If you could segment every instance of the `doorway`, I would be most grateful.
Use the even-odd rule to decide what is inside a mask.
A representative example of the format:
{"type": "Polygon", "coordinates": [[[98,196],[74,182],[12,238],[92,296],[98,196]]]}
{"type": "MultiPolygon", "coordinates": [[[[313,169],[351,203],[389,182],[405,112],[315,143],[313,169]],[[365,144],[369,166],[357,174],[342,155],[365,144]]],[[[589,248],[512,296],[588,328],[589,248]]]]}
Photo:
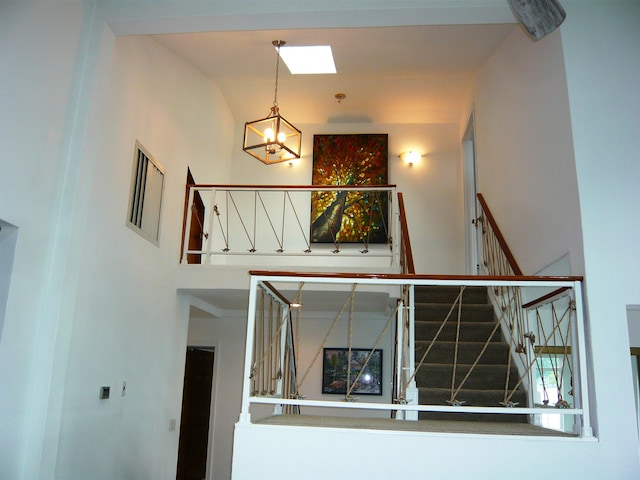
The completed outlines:
{"type": "MultiPolygon", "coordinates": [[[[200,193],[195,190],[193,198],[193,204],[191,208],[191,213],[189,234],[187,244],[188,251],[202,251],[203,240],[206,236],[204,229],[205,206],[200,193]]],[[[202,263],[202,258],[201,254],[187,254],[186,259],[188,264],[198,264],[202,263]]],[[[189,168],[188,167],[186,185],[196,185],[195,180],[189,168]]],[[[183,240],[185,235],[187,217],[183,217],[183,240]]],[[[180,256],[181,262],[183,258],[185,246],[183,242],[180,256]]],[[[185,205],[188,204],[189,197],[187,189],[185,200],[185,205]]]]}
{"type": "Polygon", "coordinates": [[[185,371],[177,468],[177,480],[201,480],[206,477],[208,450],[209,429],[211,409],[211,395],[213,382],[214,348],[196,347],[188,347],[186,354],[185,371]]]}
{"type": "Polygon", "coordinates": [[[467,262],[467,274],[472,275],[476,275],[480,273],[478,246],[477,219],[477,198],[476,161],[475,134],[475,116],[473,107],[462,140],[463,179],[464,185],[464,208],[465,230],[465,246],[467,262]]]}

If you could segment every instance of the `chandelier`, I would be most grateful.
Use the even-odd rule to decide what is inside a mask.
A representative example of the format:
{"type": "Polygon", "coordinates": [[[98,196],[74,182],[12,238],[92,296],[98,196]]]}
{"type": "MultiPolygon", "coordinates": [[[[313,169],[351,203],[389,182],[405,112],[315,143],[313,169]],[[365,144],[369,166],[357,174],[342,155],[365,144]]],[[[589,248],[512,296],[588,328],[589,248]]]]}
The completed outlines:
{"type": "Polygon", "coordinates": [[[264,163],[271,164],[300,159],[301,143],[301,131],[280,115],[278,104],[278,79],[280,59],[280,48],[287,42],[280,40],[275,40],[271,43],[276,47],[277,53],[274,100],[268,116],[261,119],[245,123],[243,150],[264,163]]]}

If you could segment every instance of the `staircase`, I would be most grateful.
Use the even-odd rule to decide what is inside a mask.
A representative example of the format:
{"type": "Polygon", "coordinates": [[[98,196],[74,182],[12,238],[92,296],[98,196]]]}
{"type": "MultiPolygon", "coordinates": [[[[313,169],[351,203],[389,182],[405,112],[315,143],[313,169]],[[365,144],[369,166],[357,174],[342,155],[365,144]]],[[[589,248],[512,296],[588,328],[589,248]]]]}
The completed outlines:
{"type": "MultiPolygon", "coordinates": [[[[458,388],[491,334],[497,322],[492,306],[489,302],[486,287],[467,287],[463,294],[454,390],[458,388]]],[[[490,343],[455,398],[465,406],[483,406],[498,407],[504,399],[505,380],[508,368],[509,348],[498,328],[492,336],[490,343]]],[[[420,404],[449,405],[451,394],[458,312],[457,304],[425,359],[416,377],[420,404]]],[[[415,287],[415,356],[417,365],[445,319],[460,291],[458,287],[437,286],[415,287]]],[[[419,419],[512,422],[528,422],[527,415],[482,414],[438,412],[420,412],[419,419]]],[[[526,393],[521,386],[509,400],[522,406],[526,406],[526,393]]],[[[509,380],[509,392],[513,389],[519,379],[516,369],[512,362],[509,380]]]]}

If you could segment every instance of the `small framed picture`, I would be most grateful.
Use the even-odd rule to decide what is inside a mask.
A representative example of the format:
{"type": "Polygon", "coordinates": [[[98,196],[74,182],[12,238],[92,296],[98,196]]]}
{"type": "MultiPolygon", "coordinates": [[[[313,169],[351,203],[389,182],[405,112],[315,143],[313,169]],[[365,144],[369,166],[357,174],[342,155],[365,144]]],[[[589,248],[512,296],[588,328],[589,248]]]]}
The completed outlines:
{"type": "Polygon", "coordinates": [[[349,356],[349,348],[323,348],[322,394],[346,394],[350,388],[350,394],[369,395],[382,395],[382,349],[377,349],[372,352],[370,349],[352,349],[349,356]],[[349,381],[346,380],[349,373],[349,381]]]}

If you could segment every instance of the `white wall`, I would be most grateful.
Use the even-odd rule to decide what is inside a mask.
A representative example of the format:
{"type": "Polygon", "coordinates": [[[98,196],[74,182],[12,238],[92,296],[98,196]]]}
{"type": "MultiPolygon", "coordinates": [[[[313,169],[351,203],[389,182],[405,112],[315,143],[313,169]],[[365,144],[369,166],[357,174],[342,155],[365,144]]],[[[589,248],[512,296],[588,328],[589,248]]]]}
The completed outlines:
{"type": "Polygon", "coordinates": [[[219,175],[224,182],[233,131],[230,113],[216,86],[185,62],[146,37],[116,37],[106,28],[102,33],[101,56],[88,118],[82,156],[92,167],[86,169],[86,217],[78,220],[77,234],[84,248],[75,259],[80,265],[72,334],[69,347],[56,473],[61,478],[163,478],[175,471],[179,430],[169,431],[170,420],[180,418],[188,312],[186,303],[177,301],[175,281],[182,224],[184,189],[188,164],[196,176],[211,177],[219,175]],[[165,198],[162,209],[159,246],[155,246],[125,226],[135,143],[138,139],[165,169],[165,198]],[[112,386],[112,397],[107,400],[98,400],[99,387],[104,385],[112,386]],[[127,385],[125,397],[120,394],[124,381],[127,385]]]}
{"type": "Polygon", "coordinates": [[[584,269],[580,225],[580,212],[574,160],[562,45],[559,30],[535,43],[518,27],[503,43],[482,68],[476,81],[473,97],[475,108],[478,192],[483,194],[503,234],[524,274],[533,274],[568,253],[573,274],[582,274],[584,269]]]}
{"type": "Polygon", "coordinates": [[[590,359],[598,411],[597,425],[602,444],[612,458],[616,448],[626,464],[638,467],[638,450],[630,366],[626,306],[640,304],[640,293],[637,286],[640,281],[640,259],[637,248],[640,243],[640,227],[637,221],[640,211],[640,163],[637,148],[637,113],[640,108],[640,58],[637,54],[640,49],[640,3],[635,2],[572,2],[567,5],[568,18],[562,30],[573,138],[581,208],[585,258],[586,294],[588,302],[591,351],[590,359]]]}
{"type": "MultiPolygon", "coordinates": [[[[461,2],[456,8],[439,9],[436,0],[416,8],[410,0],[393,5],[356,0],[325,3],[321,13],[313,0],[291,3],[289,12],[273,14],[257,1],[250,4],[266,15],[248,15],[238,2],[198,2],[176,8],[177,2],[99,2],[95,17],[83,7],[93,3],[68,0],[64,2],[1,2],[0,11],[1,64],[13,74],[1,77],[0,218],[20,228],[0,353],[0,478],[53,478],[57,464],[59,477],[102,478],[170,478],[174,471],[177,433],[168,431],[168,419],[178,417],[188,306],[176,300],[171,278],[178,246],[180,206],[164,208],[161,248],[151,254],[147,245],[124,227],[122,197],[130,178],[133,141],[138,136],[167,169],[168,192],[179,196],[189,158],[201,158],[194,170],[198,182],[234,180],[223,161],[207,173],[205,158],[220,158],[220,141],[234,136],[213,137],[211,112],[223,114],[223,131],[229,135],[234,126],[211,85],[211,98],[203,94],[204,84],[194,72],[179,80],[180,71],[153,80],[154,99],[140,84],[117,85],[118,95],[107,91],[113,39],[104,22],[121,32],[142,33],[214,28],[266,28],[277,25],[302,26],[368,25],[509,20],[512,16],[502,1],[461,2]],[[98,403],[97,388],[104,383],[114,386],[127,379],[128,395],[98,403]],[[117,124],[134,125],[129,106],[153,108],[154,115],[135,133],[117,124]],[[202,95],[191,103],[204,121],[198,122],[181,108],[184,91],[202,95]],[[99,165],[115,161],[120,176],[99,165]],[[154,283],[146,290],[141,272],[148,272],[154,283]]],[[[512,445],[525,446],[527,457],[509,456],[512,468],[543,456],[551,472],[566,476],[634,478],[639,474],[628,356],[625,305],[637,304],[637,187],[639,178],[633,128],[638,109],[638,2],[565,2],[569,17],[561,29],[581,207],[591,319],[593,377],[596,381],[599,443],[583,445],[491,439],[471,443],[458,437],[408,445],[408,437],[375,443],[353,431],[346,444],[356,453],[382,458],[401,451],[422,460],[427,450],[438,465],[453,452],[470,452],[469,463],[456,462],[453,475],[463,476],[497,451],[511,452],[512,445]]],[[[133,71],[176,66],[176,59],[141,40],[130,53],[120,51],[118,68],[136,58],[133,71]]],[[[247,469],[272,452],[254,447],[263,439],[264,428],[248,438],[240,431],[241,445],[249,447],[236,458],[247,469]]],[[[314,454],[337,442],[333,433],[327,431],[310,441],[292,434],[277,439],[314,454]]],[[[540,113],[534,132],[544,132],[550,117],[563,138],[567,133],[562,109],[538,96],[537,100],[555,114],[540,113]]],[[[574,229],[566,227],[565,246],[552,258],[523,260],[523,268],[536,270],[577,247],[574,229]]],[[[294,468],[312,478],[320,467],[302,458],[294,468]]],[[[523,67],[518,71],[557,85],[557,71],[542,79],[523,67]]],[[[568,154],[568,146],[556,138],[553,148],[568,154]]],[[[409,460],[404,467],[407,473],[417,466],[409,460]]],[[[544,61],[557,65],[552,51],[544,61]]],[[[561,176],[570,177],[567,165],[562,165],[561,176]]],[[[386,475],[379,467],[370,477],[386,475]]]]}
{"type": "Polygon", "coordinates": [[[80,1],[59,5],[4,1],[0,5],[0,60],[3,72],[0,79],[0,218],[19,228],[5,320],[0,347],[0,478],[20,478],[25,471],[33,478],[37,477],[43,443],[50,389],[51,368],[56,330],[59,321],[58,296],[65,268],[65,254],[57,248],[70,221],[69,211],[59,211],[61,198],[65,195],[61,187],[67,178],[65,168],[71,121],[69,115],[75,104],[74,70],[80,59],[79,40],[82,34],[83,8],[80,1]]]}

